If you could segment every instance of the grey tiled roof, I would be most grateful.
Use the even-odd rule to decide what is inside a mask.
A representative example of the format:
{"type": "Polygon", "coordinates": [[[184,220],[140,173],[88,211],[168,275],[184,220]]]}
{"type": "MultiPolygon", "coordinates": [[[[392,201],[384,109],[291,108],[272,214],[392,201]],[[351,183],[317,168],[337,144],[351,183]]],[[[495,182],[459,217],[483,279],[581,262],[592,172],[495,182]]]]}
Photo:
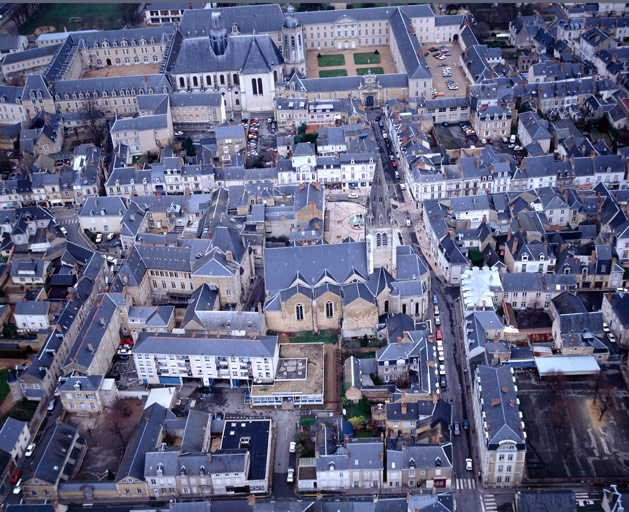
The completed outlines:
{"type": "Polygon", "coordinates": [[[485,425],[484,430],[489,435],[484,438],[490,448],[498,446],[500,442],[511,441],[520,447],[525,444],[515,389],[515,384],[511,368],[505,366],[499,367],[491,367],[482,365],[477,367],[476,374],[481,388],[480,393],[483,403],[480,407],[484,413],[485,425]]]}
{"type": "Polygon", "coordinates": [[[187,37],[207,37],[212,26],[212,12],[220,12],[220,27],[226,29],[228,33],[232,31],[232,26],[236,25],[240,34],[246,34],[276,32],[280,32],[285,18],[279,3],[230,7],[222,7],[218,9],[208,9],[185,11],[179,25],[181,32],[187,37]]]}
{"type": "Polygon", "coordinates": [[[36,48],[28,49],[20,52],[16,52],[5,56],[2,60],[2,65],[6,65],[10,64],[53,55],[58,51],[62,44],[58,44],[56,45],[48,45],[36,48]]]}
{"type": "Polygon", "coordinates": [[[139,337],[133,352],[140,354],[158,354],[213,355],[227,357],[235,356],[246,357],[273,357],[277,346],[277,336],[270,336],[259,338],[237,337],[207,337],[201,338],[175,335],[140,333],[139,337]]]}
{"type": "Polygon", "coordinates": [[[10,417],[8,417],[0,430],[0,449],[8,452],[12,452],[24,428],[27,427],[27,423],[10,417]]]}

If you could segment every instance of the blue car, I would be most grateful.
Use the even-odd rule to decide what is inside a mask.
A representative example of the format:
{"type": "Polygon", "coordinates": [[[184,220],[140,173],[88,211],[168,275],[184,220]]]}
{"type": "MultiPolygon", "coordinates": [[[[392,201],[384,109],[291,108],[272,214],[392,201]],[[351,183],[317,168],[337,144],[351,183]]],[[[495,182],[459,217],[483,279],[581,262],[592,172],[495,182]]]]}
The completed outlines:
{"type": "Polygon", "coordinates": [[[116,247],[121,246],[121,243],[118,239],[112,246],[112,247],[116,247]]]}
{"type": "Polygon", "coordinates": [[[438,299],[436,294],[433,294],[433,304],[438,304],[438,299]]]}

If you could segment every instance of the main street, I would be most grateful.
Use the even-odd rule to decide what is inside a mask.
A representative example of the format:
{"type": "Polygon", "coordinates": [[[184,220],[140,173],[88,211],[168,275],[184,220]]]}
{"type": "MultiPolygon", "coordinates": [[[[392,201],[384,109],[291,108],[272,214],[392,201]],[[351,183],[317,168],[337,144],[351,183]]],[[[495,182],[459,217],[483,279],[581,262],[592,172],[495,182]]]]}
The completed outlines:
{"type": "MultiPolygon", "coordinates": [[[[432,294],[437,294],[441,324],[438,328],[442,330],[446,372],[447,387],[442,394],[442,398],[452,404],[452,422],[461,424],[461,434],[457,436],[452,432],[454,474],[452,484],[457,504],[457,510],[475,512],[482,510],[489,512],[496,510],[496,502],[491,494],[479,489],[477,450],[472,450],[475,445],[473,421],[470,421],[470,430],[464,430],[462,426],[463,419],[472,419],[472,413],[468,398],[468,388],[464,381],[468,376],[465,369],[461,330],[461,314],[459,304],[459,288],[448,286],[442,282],[435,271],[435,263],[428,249],[427,237],[423,230],[421,210],[416,208],[408,191],[403,191],[395,177],[395,171],[389,157],[390,151],[387,146],[376,118],[382,115],[378,108],[367,111],[368,118],[371,123],[377,142],[385,176],[392,197],[398,201],[398,207],[393,209],[393,214],[398,223],[403,243],[411,245],[423,256],[424,263],[431,269],[431,283],[430,318],[434,327],[434,309],[432,305],[432,294]],[[469,457],[473,459],[473,471],[466,471],[465,459],[469,457]],[[406,227],[406,219],[411,220],[411,227],[406,227]]],[[[507,497],[511,499],[512,494],[510,491],[507,497]]]]}

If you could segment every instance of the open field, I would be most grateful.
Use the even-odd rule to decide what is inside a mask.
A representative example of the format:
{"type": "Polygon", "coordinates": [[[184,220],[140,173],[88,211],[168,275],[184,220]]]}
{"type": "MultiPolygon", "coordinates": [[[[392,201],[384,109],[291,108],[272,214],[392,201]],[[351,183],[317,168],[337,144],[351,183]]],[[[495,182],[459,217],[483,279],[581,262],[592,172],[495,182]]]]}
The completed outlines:
{"type": "Polygon", "coordinates": [[[398,72],[395,66],[389,47],[385,45],[381,45],[367,48],[355,49],[335,49],[327,51],[312,49],[306,50],[306,62],[307,76],[313,78],[321,77],[344,76],[357,76],[366,73],[371,64],[378,64],[372,68],[372,73],[383,74],[389,74],[398,72]],[[335,74],[334,75],[326,73],[338,70],[345,71],[345,75],[335,74]],[[382,69],[378,73],[374,69],[382,69]],[[372,52],[378,50],[378,55],[372,52]]]}
{"type": "Polygon", "coordinates": [[[79,3],[63,4],[48,3],[41,5],[41,9],[36,15],[20,28],[19,33],[25,35],[32,34],[39,26],[54,26],[57,33],[65,30],[106,29],[104,30],[122,28],[121,15],[121,4],[93,3],[79,3]],[[82,21],[71,22],[70,18],[82,18],[82,21]]]}
{"type": "Polygon", "coordinates": [[[160,64],[158,63],[151,64],[140,64],[125,66],[117,66],[93,69],[84,72],[81,78],[85,79],[92,78],[97,78],[121,76],[143,75],[154,74],[158,73],[160,64]]]}

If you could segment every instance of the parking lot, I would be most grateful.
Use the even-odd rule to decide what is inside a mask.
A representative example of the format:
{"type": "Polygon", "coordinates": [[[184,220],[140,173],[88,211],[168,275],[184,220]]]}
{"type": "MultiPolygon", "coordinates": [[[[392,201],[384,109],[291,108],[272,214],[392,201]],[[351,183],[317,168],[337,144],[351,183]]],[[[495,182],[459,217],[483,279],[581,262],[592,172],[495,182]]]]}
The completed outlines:
{"type": "Polygon", "coordinates": [[[438,47],[445,46],[453,54],[440,61],[434,57],[434,53],[430,52],[425,58],[433,77],[433,88],[444,94],[443,97],[465,97],[466,90],[467,79],[460,63],[460,48],[458,44],[450,43],[445,43],[439,44],[435,43],[424,48],[425,53],[432,46],[438,47]],[[453,80],[458,86],[459,90],[449,90],[446,84],[446,80],[453,80]],[[447,67],[451,68],[452,72],[452,77],[444,78],[441,72],[447,67]]]}
{"type": "Polygon", "coordinates": [[[581,480],[590,480],[596,478],[609,478],[626,479],[629,475],[629,439],[626,434],[629,429],[629,395],[618,369],[609,369],[600,374],[598,398],[594,404],[597,376],[568,377],[553,388],[533,372],[516,374],[520,404],[527,435],[527,473],[530,480],[542,480],[550,478],[569,478],[581,480]]]}

